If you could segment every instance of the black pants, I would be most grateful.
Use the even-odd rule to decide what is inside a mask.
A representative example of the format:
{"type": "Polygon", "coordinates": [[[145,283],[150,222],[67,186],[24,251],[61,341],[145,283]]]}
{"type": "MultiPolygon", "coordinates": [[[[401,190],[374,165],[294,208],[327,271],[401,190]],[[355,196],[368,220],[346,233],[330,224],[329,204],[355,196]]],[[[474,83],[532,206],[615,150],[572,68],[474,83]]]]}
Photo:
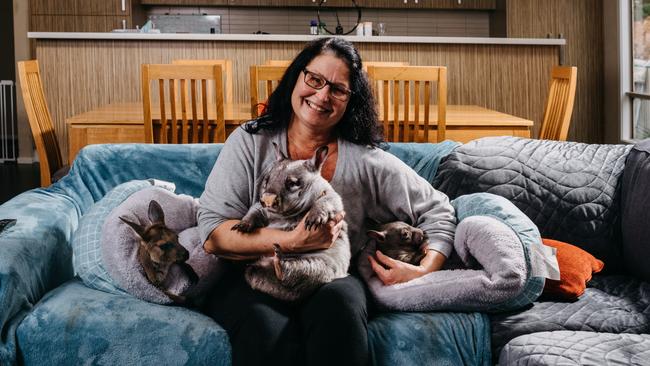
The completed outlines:
{"type": "Polygon", "coordinates": [[[309,298],[299,303],[287,303],[252,289],[245,281],[241,267],[233,266],[215,288],[207,304],[206,313],[227,331],[233,350],[233,365],[280,365],[284,366],[297,365],[367,365],[369,360],[367,329],[368,312],[366,290],[362,280],[352,275],[334,281],[323,286],[309,298]]]}

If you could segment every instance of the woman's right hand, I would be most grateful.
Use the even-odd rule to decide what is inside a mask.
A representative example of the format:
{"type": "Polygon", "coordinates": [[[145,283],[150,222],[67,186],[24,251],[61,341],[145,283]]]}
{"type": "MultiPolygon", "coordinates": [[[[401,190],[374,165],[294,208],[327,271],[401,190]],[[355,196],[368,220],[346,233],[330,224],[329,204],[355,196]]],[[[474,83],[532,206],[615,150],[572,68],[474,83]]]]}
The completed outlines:
{"type": "Polygon", "coordinates": [[[336,215],[333,219],[317,228],[306,229],[305,224],[306,214],[296,228],[291,231],[292,238],[288,248],[284,248],[285,251],[290,252],[301,253],[327,249],[331,246],[338,237],[342,228],[345,215],[344,210],[336,215]]]}

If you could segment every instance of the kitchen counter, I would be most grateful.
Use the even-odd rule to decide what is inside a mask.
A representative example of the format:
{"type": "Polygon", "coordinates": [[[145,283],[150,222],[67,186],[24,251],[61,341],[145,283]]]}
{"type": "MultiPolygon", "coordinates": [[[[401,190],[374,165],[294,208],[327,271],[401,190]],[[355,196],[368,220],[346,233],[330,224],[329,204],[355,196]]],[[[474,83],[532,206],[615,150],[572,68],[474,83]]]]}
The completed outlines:
{"type": "MultiPolygon", "coordinates": [[[[255,34],[184,34],[162,33],[128,33],[114,32],[98,33],[80,32],[76,33],[64,32],[29,32],[28,37],[32,39],[57,39],[62,40],[66,39],[87,40],[146,40],[159,41],[163,40],[176,41],[249,41],[258,42],[262,41],[273,42],[305,42],[323,36],[276,34],[271,35],[255,34]]],[[[374,36],[370,37],[358,36],[341,36],[354,43],[376,43],[447,44],[474,44],[497,45],[521,45],[562,46],[566,44],[565,39],[528,38],[496,38],[474,37],[431,37],[409,36],[374,36]]]]}

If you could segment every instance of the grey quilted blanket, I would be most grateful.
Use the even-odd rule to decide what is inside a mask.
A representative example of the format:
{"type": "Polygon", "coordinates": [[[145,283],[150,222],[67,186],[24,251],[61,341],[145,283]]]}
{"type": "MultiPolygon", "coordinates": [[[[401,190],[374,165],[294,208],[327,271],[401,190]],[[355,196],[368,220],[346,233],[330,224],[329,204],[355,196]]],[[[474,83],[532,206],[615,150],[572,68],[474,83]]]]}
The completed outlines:
{"type": "Polygon", "coordinates": [[[598,333],[579,331],[556,331],[552,332],[542,332],[519,337],[510,342],[500,354],[499,365],[519,365],[523,366],[534,365],[572,365],[581,366],[594,365],[598,366],[603,365],[632,365],[645,366],[650,365],[650,335],[598,333]]]}
{"type": "Polygon", "coordinates": [[[555,239],[579,246],[606,262],[606,270],[616,270],[620,268],[621,251],[620,238],[616,223],[620,216],[618,183],[631,145],[602,145],[527,139],[512,137],[489,137],[472,141],[457,148],[443,160],[433,183],[434,187],[446,193],[452,199],[464,194],[479,192],[488,192],[508,198],[538,226],[542,237],[555,239]]]}
{"type": "Polygon", "coordinates": [[[492,346],[496,354],[507,343],[511,340],[522,335],[538,332],[563,330],[592,332],[615,333],[650,334],[650,284],[628,276],[603,276],[597,275],[589,282],[589,286],[583,295],[575,302],[535,302],[531,308],[521,312],[507,314],[495,314],[491,315],[492,335],[492,346]]]}

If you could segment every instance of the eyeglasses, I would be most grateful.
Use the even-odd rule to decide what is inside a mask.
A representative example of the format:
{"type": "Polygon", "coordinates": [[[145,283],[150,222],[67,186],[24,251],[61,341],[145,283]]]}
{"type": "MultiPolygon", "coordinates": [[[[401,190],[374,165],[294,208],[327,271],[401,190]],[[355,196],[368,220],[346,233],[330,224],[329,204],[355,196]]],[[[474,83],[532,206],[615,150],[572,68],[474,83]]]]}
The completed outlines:
{"type": "Polygon", "coordinates": [[[352,91],[340,84],[333,83],[324,78],[322,75],[312,72],[304,68],[304,82],[310,87],[314,89],[319,90],[323,89],[326,85],[330,86],[329,92],[331,96],[338,100],[342,101],[346,101],[351,97],[352,91]]]}

